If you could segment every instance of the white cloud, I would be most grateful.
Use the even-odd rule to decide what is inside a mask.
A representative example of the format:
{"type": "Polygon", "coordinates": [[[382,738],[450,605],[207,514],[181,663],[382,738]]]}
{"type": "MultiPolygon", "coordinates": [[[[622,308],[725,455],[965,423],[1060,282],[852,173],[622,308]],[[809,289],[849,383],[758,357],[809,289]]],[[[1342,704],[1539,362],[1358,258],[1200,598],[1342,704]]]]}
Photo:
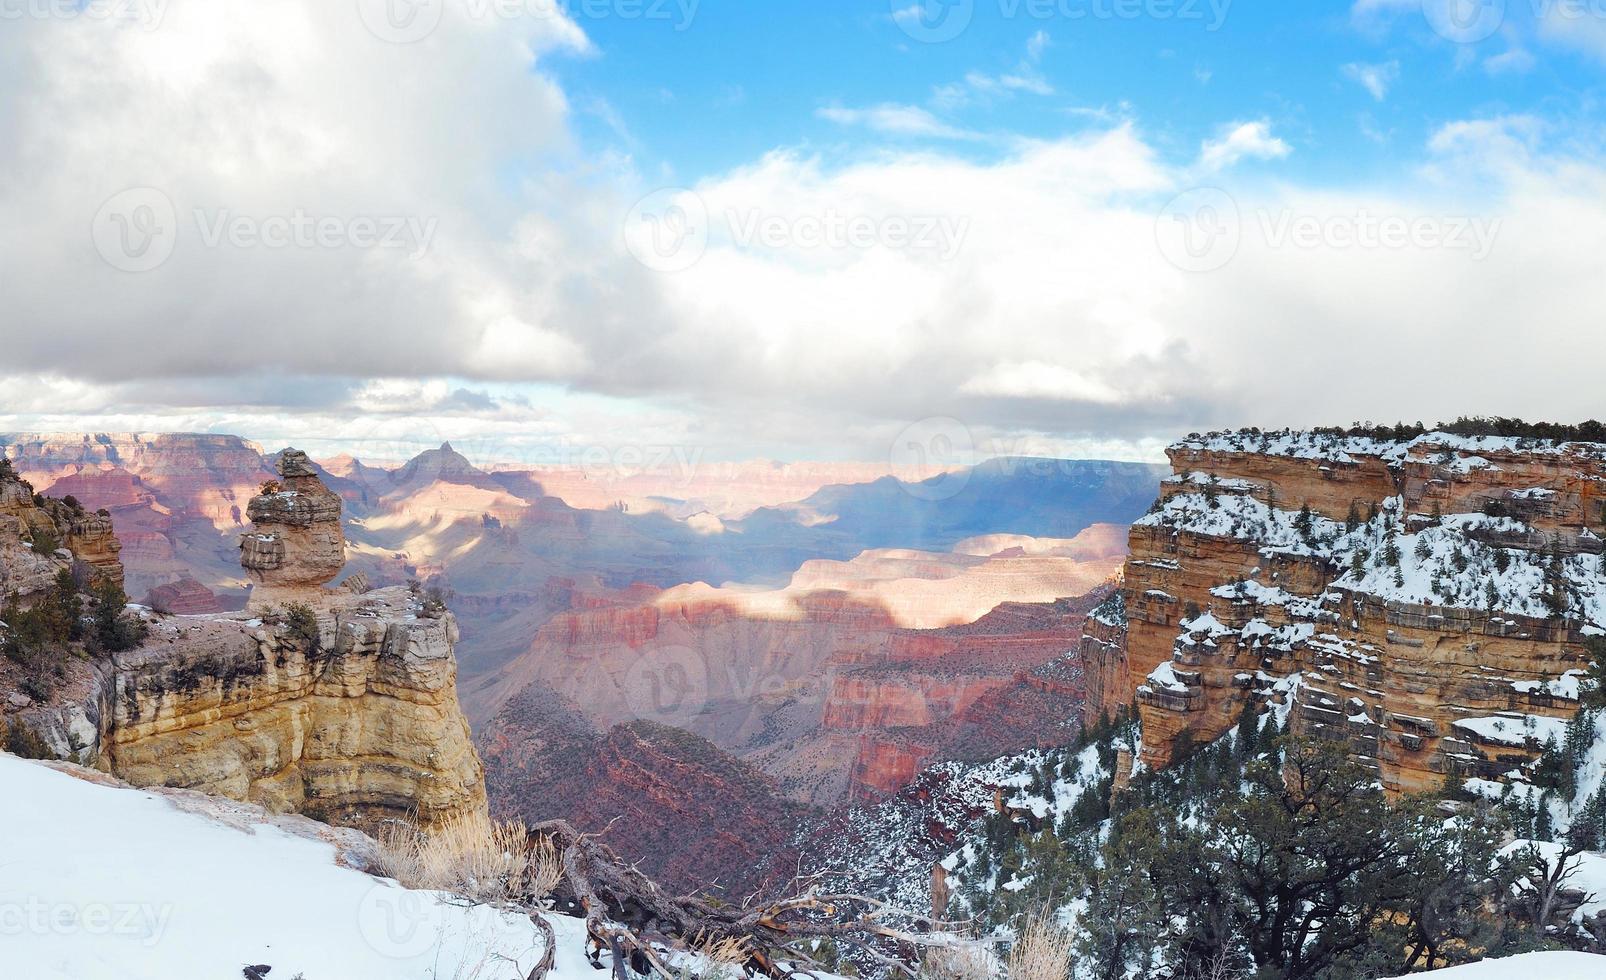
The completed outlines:
{"type": "Polygon", "coordinates": [[[1103,405],[1119,405],[1128,400],[1126,396],[1106,381],[1091,377],[1068,366],[1038,361],[998,364],[961,384],[960,391],[965,394],[1005,398],[1034,399],[1089,403],[1103,405]]]}
{"type": "Polygon", "coordinates": [[[1053,44],[1051,36],[1045,30],[1039,30],[1027,41],[1026,54],[1013,69],[996,74],[975,70],[966,73],[963,81],[940,86],[934,90],[932,102],[943,109],[957,109],[975,102],[1011,96],[1020,93],[1042,96],[1054,95],[1055,89],[1042,72],[1040,66],[1044,54],[1053,44]]]}
{"type": "Polygon", "coordinates": [[[347,5],[304,0],[274,5],[175,4],[163,29],[149,35],[102,30],[92,22],[15,23],[0,39],[0,259],[9,273],[0,296],[0,427],[226,429],[297,439],[363,437],[353,418],[374,412],[436,440],[529,446],[544,440],[715,445],[740,454],[788,449],[873,455],[911,421],[940,415],[963,419],[978,437],[1045,453],[1088,447],[1087,432],[1148,447],[1180,431],[1220,424],[1310,424],[1492,412],[1568,419],[1596,414],[1606,306],[1594,271],[1606,215],[1606,167],[1547,149],[1542,123],[1523,115],[1445,124],[1388,190],[1232,179],[1233,163],[1290,154],[1266,121],[1231,124],[1191,164],[1170,162],[1136,124],[1112,122],[1059,139],[1004,143],[986,159],[899,143],[830,162],[786,147],[692,185],[717,229],[732,215],[759,214],[793,226],[831,214],[962,230],[959,247],[745,245],[713,233],[702,261],[675,275],[648,271],[624,251],[624,216],[648,189],[627,160],[574,153],[567,100],[534,52],[584,52],[583,38],[548,22],[447,25],[417,46],[391,47],[362,34],[347,5]],[[440,232],[424,261],[375,251],[206,249],[187,238],[157,272],[121,273],[98,258],[86,232],[101,200],[129,186],[162,186],[180,209],[227,207],[238,213],[405,214],[439,217],[440,232]],[[1485,215],[1503,220],[1492,259],[1447,249],[1306,247],[1268,243],[1261,216],[1346,220],[1360,213],[1422,219],[1485,215]],[[1168,265],[1155,242],[1164,203],[1206,177],[1236,197],[1244,239],[1237,260],[1208,275],[1168,265]]]}
{"type": "Polygon", "coordinates": [[[1292,152],[1291,147],[1281,139],[1272,135],[1269,121],[1254,121],[1230,124],[1219,138],[1202,142],[1198,168],[1207,173],[1225,170],[1245,159],[1271,160],[1284,158],[1292,152]]]}
{"type": "Polygon", "coordinates": [[[949,139],[973,139],[975,134],[943,122],[927,110],[917,106],[892,104],[888,103],[865,108],[847,108],[839,106],[827,106],[816,111],[819,117],[841,125],[862,126],[887,135],[949,139]]]}
{"type": "Polygon", "coordinates": [[[1367,90],[1377,102],[1385,101],[1391,84],[1399,78],[1400,66],[1398,60],[1380,64],[1352,63],[1343,66],[1344,75],[1367,90]]]}

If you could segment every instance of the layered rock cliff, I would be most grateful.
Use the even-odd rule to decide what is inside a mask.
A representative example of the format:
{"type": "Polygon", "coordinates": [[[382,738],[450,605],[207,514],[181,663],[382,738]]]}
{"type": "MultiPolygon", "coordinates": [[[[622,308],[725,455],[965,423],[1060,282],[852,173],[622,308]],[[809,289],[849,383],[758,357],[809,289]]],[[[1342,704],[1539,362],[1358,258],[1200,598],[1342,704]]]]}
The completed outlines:
{"type": "Polygon", "coordinates": [[[455,693],[457,622],[439,602],[408,589],[323,588],[340,571],[344,552],[338,502],[304,466],[305,456],[289,450],[280,462],[283,484],[252,500],[248,510],[262,521],[243,537],[242,561],[263,585],[249,613],[167,616],[140,610],[149,627],[147,641],[132,650],[72,663],[73,672],[60,697],[47,704],[17,704],[16,716],[52,754],[105,770],[135,785],[180,787],[367,828],[383,819],[415,817],[426,826],[486,806],[482,771],[455,693]]]}
{"type": "Polygon", "coordinates": [[[1437,790],[1453,779],[1501,777],[1531,760],[1576,709],[1585,638],[1606,627],[1606,565],[1601,534],[1606,528],[1606,445],[1434,433],[1399,441],[1325,434],[1247,431],[1188,439],[1168,450],[1175,474],[1163,484],[1154,511],[1134,525],[1122,592],[1092,614],[1080,648],[1088,673],[1088,717],[1136,706],[1143,723],[1143,763],[1165,766],[1180,744],[1214,738],[1233,725],[1247,704],[1290,703],[1292,730],[1346,739],[1358,757],[1375,764],[1385,788],[1397,793],[1437,790]]]}
{"type": "Polygon", "coordinates": [[[47,498],[35,493],[33,485],[18,476],[9,461],[0,457],[0,597],[14,592],[24,596],[47,589],[63,563],[73,569],[78,579],[86,583],[107,582],[121,589],[125,574],[119,556],[121,546],[113,532],[112,521],[107,513],[90,512],[74,498],[47,498]]]}

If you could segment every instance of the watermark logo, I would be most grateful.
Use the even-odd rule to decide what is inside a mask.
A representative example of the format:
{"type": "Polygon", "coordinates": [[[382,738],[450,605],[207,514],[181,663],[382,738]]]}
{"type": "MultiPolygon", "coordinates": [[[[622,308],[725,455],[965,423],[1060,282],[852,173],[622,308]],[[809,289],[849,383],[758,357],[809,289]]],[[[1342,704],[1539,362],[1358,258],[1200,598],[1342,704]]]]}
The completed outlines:
{"type": "Polygon", "coordinates": [[[178,231],[177,212],[170,198],[162,191],[149,187],[138,187],[125,190],[109,198],[94,216],[91,233],[96,250],[109,265],[124,272],[143,273],[158,268],[170,258],[176,246],[178,231]]]}
{"type": "Polygon", "coordinates": [[[359,932],[370,948],[384,956],[395,959],[411,959],[427,953],[440,943],[444,929],[444,913],[434,894],[408,890],[392,884],[378,883],[363,896],[357,908],[357,923],[359,932]]]}
{"type": "Polygon", "coordinates": [[[625,240],[628,250],[642,265],[659,272],[681,272],[691,268],[702,258],[708,247],[710,223],[707,206],[699,195],[685,188],[665,188],[643,197],[631,210],[625,222],[625,240]]]}
{"type": "MultiPolygon", "coordinates": [[[[288,214],[260,216],[239,214],[227,209],[196,208],[187,216],[193,221],[195,238],[204,248],[233,248],[239,250],[325,249],[404,250],[413,261],[422,258],[431,247],[439,219],[404,215],[367,215],[349,216],[315,215],[299,208],[288,214]]],[[[137,187],[117,193],[103,203],[91,222],[91,238],[97,252],[111,267],[130,273],[148,272],[163,266],[173,254],[181,233],[182,220],[170,197],[157,188],[137,187]]]]}
{"type": "Polygon", "coordinates": [[[1186,191],[1170,201],[1162,210],[1156,222],[1156,241],[1161,252],[1171,264],[1185,272],[1209,272],[1225,267],[1237,255],[1242,239],[1242,222],[1237,203],[1230,194],[1220,188],[1206,187],[1186,191]]]}
{"type": "Polygon", "coordinates": [[[967,30],[975,14],[975,0],[891,0],[893,20],[907,35],[918,42],[930,44],[941,43],[955,39],[967,30]]]}
{"type": "Polygon", "coordinates": [[[644,648],[630,665],[621,681],[624,704],[632,717],[675,727],[685,727],[701,714],[708,705],[710,687],[709,670],[706,658],[696,650],[681,646],[668,645],[644,648]]]}
{"type": "Polygon", "coordinates": [[[1430,27],[1439,35],[1453,42],[1463,44],[1476,44],[1493,36],[1505,22],[1507,10],[1507,0],[1422,0],[1423,13],[1430,27]]]}
{"type": "Polygon", "coordinates": [[[930,255],[941,261],[952,261],[961,250],[971,228],[970,218],[931,214],[852,215],[831,207],[814,212],[775,214],[758,208],[730,209],[714,214],[700,195],[686,188],[666,188],[647,195],[632,208],[623,226],[627,250],[648,269],[670,273],[686,271],[703,258],[717,233],[719,240],[745,250],[803,251],[888,249],[930,255]]]}
{"type": "Polygon", "coordinates": [[[0,0],[0,21],[35,19],[110,21],[126,25],[134,25],[148,31],[158,29],[164,21],[168,0],[0,0]]]}
{"type": "Polygon", "coordinates": [[[971,477],[971,467],[976,461],[976,445],[970,429],[960,420],[949,417],[933,417],[916,422],[904,429],[894,440],[889,453],[889,464],[907,492],[920,500],[939,501],[953,498],[964,490],[971,477]]]}
{"type": "MultiPolygon", "coordinates": [[[[566,19],[574,21],[593,20],[663,21],[671,23],[677,32],[687,30],[695,19],[701,0],[460,0],[453,5],[454,15],[476,23],[522,20],[551,21],[566,19]]],[[[370,33],[381,40],[400,45],[414,44],[433,34],[443,22],[446,0],[356,0],[359,16],[370,33]]]]}
{"type": "MultiPolygon", "coordinates": [[[[987,0],[999,18],[1006,20],[1061,21],[1072,23],[1092,21],[1103,22],[1147,20],[1202,24],[1208,32],[1217,32],[1225,25],[1233,0],[987,0]]],[[[910,38],[922,43],[935,44],[954,40],[968,29],[977,14],[977,0],[891,0],[892,19],[910,38]]]]}
{"type": "Polygon", "coordinates": [[[1290,208],[1255,210],[1246,221],[1232,196],[1218,188],[1197,188],[1178,196],[1162,210],[1156,224],[1156,237],[1161,253],[1172,265],[1186,272],[1212,272],[1225,267],[1234,259],[1246,237],[1255,237],[1268,249],[1347,251],[1450,251],[1466,253],[1473,261],[1483,261],[1493,253],[1502,228],[1502,220],[1471,215],[1389,214],[1362,207],[1317,214],[1290,208]]]}
{"type": "Polygon", "coordinates": [[[444,12],[445,0],[355,0],[360,18],[370,33],[382,40],[399,45],[416,43],[431,35],[441,22],[444,12]]]}
{"type": "Polygon", "coordinates": [[[35,898],[19,902],[0,902],[0,937],[31,935],[63,937],[106,936],[137,940],[146,948],[153,948],[161,942],[174,911],[173,906],[144,903],[53,903],[35,898]]]}

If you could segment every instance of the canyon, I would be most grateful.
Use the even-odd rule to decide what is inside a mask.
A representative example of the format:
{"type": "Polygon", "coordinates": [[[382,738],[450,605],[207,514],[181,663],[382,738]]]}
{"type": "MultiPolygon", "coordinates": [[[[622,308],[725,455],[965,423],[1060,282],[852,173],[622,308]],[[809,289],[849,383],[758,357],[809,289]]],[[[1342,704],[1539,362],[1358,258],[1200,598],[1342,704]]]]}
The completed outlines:
{"type": "MultiPolygon", "coordinates": [[[[372,830],[391,819],[413,819],[428,827],[486,807],[482,770],[456,697],[455,620],[448,611],[405,587],[368,591],[357,587],[327,588],[340,571],[344,550],[338,505],[307,468],[304,456],[289,450],[280,458],[279,483],[246,503],[259,522],[239,542],[241,559],[265,587],[249,612],[170,616],[130,607],[145,623],[145,638],[131,649],[94,656],[68,656],[65,683],[43,700],[12,689],[3,700],[6,728],[21,727],[48,755],[105,771],[135,786],[177,787],[372,830]]],[[[27,568],[26,558],[0,539],[0,567],[27,568]]],[[[64,569],[90,563],[64,548],[50,559],[64,569]]],[[[23,589],[14,574],[10,583],[19,600],[37,602],[39,589],[23,589]]],[[[17,684],[19,668],[9,664],[0,674],[0,686],[17,684]]],[[[60,505],[47,499],[33,511],[58,512],[60,505]]]]}
{"type": "Polygon", "coordinates": [[[0,436],[0,448],[37,484],[106,511],[125,544],[128,588],[149,606],[153,640],[169,657],[120,655],[106,676],[76,679],[78,711],[33,723],[54,749],[141,783],[165,780],[351,822],[387,818],[409,800],[427,822],[479,805],[473,747],[484,757],[490,805],[498,815],[575,820],[679,887],[756,887],[811,814],[894,795],[931,765],[1062,743],[1076,735],[1085,681],[1074,654],[1087,611],[1105,599],[1125,555],[1129,523],[1149,501],[1159,468],[1135,464],[1001,459],[943,479],[940,495],[871,464],[703,464],[666,482],[660,475],[474,463],[447,443],[398,463],[277,452],[228,435],[0,436]],[[734,801],[702,858],[665,851],[664,841],[709,834],[708,798],[734,801]],[[304,604],[318,613],[317,639],[298,635],[285,610],[304,604]],[[366,712],[391,704],[396,728],[381,729],[366,712]],[[413,732],[432,724],[444,733],[428,753],[413,732]],[[436,797],[413,776],[445,769],[436,797]],[[340,770],[346,754],[377,756],[372,766],[340,770]],[[468,748],[456,707],[459,699],[475,735],[468,748]],[[385,674],[400,653],[401,679],[385,674]]]}
{"type": "Polygon", "coordinates": [[[1143,723],[1142,766],[1163,767],[1181,750],[1220,736],[1245,712],[1271,703],[1289,707],[1291,731],[1340,739],[1376,772],[1391,795],[1439,791],[1447,785],[1497,785],[1520,774],[1577,712],[1586,641],[1606,631],[1606,445],[1432,432],[1403,440],[1352,434],[1242,431],[1189,438],[1169,448],[1173,471],[1152,511],[1133,525],[1122,589],[1090,616],[1080,650],[1086,672],[1088,720],[1120,713],[1134,703],[1143,723]]]}

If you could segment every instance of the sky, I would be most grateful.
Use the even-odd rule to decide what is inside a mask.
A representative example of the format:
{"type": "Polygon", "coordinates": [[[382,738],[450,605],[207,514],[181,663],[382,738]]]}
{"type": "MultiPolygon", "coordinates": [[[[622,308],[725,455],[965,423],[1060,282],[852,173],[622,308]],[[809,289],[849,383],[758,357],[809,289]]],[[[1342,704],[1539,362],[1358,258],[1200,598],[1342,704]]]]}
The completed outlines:
{"type": "Polygon", "coordinates": [[[429,0],[0,0],[0,431],[212,431],[386,458],[445,440],[515,463],[672,448],[713,459],[920,461],[1025,454],[1152,460],[1191,430],[1505,415],[1573,421],[1600,414],[1606,178],[1601,152],[1606,0],[429,0]]]}

